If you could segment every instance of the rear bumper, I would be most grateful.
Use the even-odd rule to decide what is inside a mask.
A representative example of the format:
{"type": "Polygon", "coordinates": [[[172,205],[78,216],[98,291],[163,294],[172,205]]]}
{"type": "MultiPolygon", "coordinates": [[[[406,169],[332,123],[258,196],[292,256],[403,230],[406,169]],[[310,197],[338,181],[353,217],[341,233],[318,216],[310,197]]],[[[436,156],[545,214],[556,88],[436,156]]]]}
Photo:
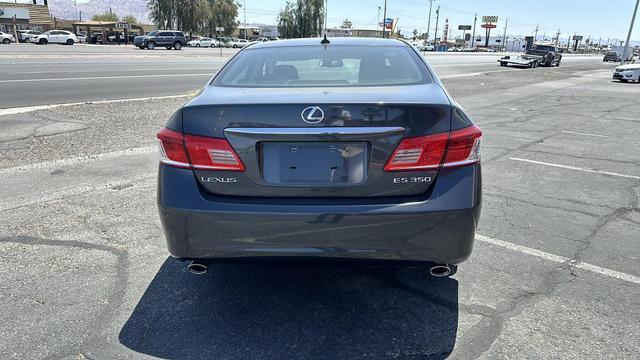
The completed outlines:
{"type": "Polygon", "coordinates": [[[158,205],[169,251],[172,256],[183,259],[272,257],[319,257],[332,258],[437,262],[454,264],[464,261],[471,253],[481,206],[481,173],[480,165],[441,171],[429,195],[418,198],[404,199],[402,203],[395,203],[380,199],[351,200],[339,199],[284,199],[242,198],[213,196],[201,190],[192,171],[164,166],[159,167],[158,205]]]}

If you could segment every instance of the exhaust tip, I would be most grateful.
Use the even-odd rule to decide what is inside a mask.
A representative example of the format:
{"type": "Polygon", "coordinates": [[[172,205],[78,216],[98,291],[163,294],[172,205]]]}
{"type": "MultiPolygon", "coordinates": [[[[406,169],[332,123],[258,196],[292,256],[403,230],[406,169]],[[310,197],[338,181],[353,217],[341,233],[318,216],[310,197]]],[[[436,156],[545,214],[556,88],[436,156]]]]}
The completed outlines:
{"type": "Polygon", "coordinates": [[[449,265],[445,264],[439,264],[431,267],[429,272],[431,276],[438,277],[444,277],[449,276],[452,272],[451,268],[449,265]]]}
{"type": "Polygon", "coordinates": [[[207,266],[201,263],[193,262],[192,262],[187,266],[187,270],[191,273],[197,275],[201,275],[206,273],[207,271],[207,266]]]}

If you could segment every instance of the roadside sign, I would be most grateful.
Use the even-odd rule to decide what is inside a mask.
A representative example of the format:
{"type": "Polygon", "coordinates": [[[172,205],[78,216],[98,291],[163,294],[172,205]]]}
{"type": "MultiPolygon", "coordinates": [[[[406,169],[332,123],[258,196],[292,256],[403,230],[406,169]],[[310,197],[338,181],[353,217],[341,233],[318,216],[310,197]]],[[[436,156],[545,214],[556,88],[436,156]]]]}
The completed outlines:
{"type": "Polygon", "coordinates": [[[466,35],[465,33],[465,37],[464,40],[466,41],[470,41],[471,39],[471,34],[467,33],[466,35]]]}
{"type": "Polygon", "coordinates": [[[117,22],[119,23],[115,23],[115,28],[127,29],[131,29],[131,24],[127,23],[117,22]]]}
{"type": "Polygon", "coordinates": [[[486,23],[488,24],[483,24],[482,23],[481,28],[490,29],[492,29],[498,27],[494,24],[486,23]]]}
{"type": "Polygon", "coordinates": [[[226,29],[223,27],[217,27],[219,26],[215,27],[216,32],[222,32],[226,29]]]}
{"type": "Polygon", "coordinates": [[[581,35],[574,35],[573,38],[574,41],[579,41],[583,40],[583,36],[581,35]]]}
{"type": "Polygon", "coordinates": [[[483,16],[482,18],[482,22],[487,23],[497,23],[498,21],[498,16],[483,16]]]}
{"type": "Polygon", "coordinates": [[[458,30],[467,31],[471,30],[472,28],[472,26],[470,25],[459,25],[458,30]]]}

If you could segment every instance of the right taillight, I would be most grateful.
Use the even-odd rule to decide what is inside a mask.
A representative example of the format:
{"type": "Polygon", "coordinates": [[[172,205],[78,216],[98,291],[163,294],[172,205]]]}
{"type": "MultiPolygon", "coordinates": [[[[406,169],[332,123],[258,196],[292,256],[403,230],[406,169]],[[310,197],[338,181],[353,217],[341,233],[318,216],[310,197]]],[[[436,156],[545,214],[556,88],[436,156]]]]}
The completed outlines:
{"type": "Polygon", "coordinates": [[[387,162],[384,168],[385,171],[411,171],[435,169],[441,167],[450,167],[461,166],[478,163],[480,160],[480,144],[482,132],[475,124],[468,127],[446,133],[435,134],[424,136],[407,138],[403,139],[387,162]]]}
{"type": "Polygon", "coordinates": [[[226,139],[215,138],[191,135],[186,135],[163,127],[157,134],[159,144],[160,162],[163,164],[177,167],[193,169],[210,170],[245,171],[245,166],[226,139]]]}

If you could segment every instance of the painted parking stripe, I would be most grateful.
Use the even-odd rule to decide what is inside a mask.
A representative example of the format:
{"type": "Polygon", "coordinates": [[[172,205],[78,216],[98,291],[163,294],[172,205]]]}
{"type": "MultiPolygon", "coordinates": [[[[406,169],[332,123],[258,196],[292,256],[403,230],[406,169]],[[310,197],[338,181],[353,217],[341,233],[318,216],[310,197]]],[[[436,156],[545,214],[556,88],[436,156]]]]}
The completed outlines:
{"type": "Polygon", "coordinates": [[[206,76],[210,77],[214,74],[210,73],[182,73],[178,74],[161,74],[139,75],[106,76],[86,77],[48,78],[30,79],[8,80],[0,80],[0,83],[10,83],[33,82],[56,81],[68,81],[91,80],[103,80],[118,79],[141,78],[171,77],[201,76],[206,76]]]}
{"type": "Polygon", "coordinates": [[[552,167],[560,168],[591,173],[601,174],[606,175],[625,178],[640,180],[640,176],[623,174],[607,171],[599,170],[588,168],[571,166],[558,164],[539,161],[527,159],[519,158],[514,158],[510,158],[510,160],[523,162],[552,167]]]}
{"type": "Polygon", "coordinates": [[[640,277],[625,273],[583,262],[574,260],[566,257],[557,255],[520,245],[482,235],[477,234],[475,239],[480,242],[496,246],[543,259],[557,263],[564,264],[568,264],[573,267],[598,274],[608,277],[613,278],[634,284],[640,285],[640,277]]]}
{"type": "Polygon", "coordinates": [[[139,147],[96,154],[90,154],[76,157],[60,159],[29,164],[6,168],[0,168],[0,175],[5,175],[18,173],[26,171],[51,168],[56,167],[68,166],[92,162],[130,155],[140,155],[152,153],[156,151],[156,146],[146,146],[144,147],[139,147]]]}
{"type": "Polygon", "coordinates": [[[597,137],[601,137],[606,138],[610,137],[610,136],[598,134],[590,133],[578,132],[574,131],[564,130],[562,133],[578,135],[588,136],[597,137]]]}
{"type": "Polygon", "coordinates": [[[36,111],[54,109],[53,108],[93,104],[104,104],[126,102],[143,101],[165,99],[184,98],[192,96],[188,94],[182,94],[180,95],[174,95],[160,96],[136,98],[120,99],[104,100],[80,102],[42,105],[8,108],[0,109],[0,116],[18,114],[36,111]]]}

